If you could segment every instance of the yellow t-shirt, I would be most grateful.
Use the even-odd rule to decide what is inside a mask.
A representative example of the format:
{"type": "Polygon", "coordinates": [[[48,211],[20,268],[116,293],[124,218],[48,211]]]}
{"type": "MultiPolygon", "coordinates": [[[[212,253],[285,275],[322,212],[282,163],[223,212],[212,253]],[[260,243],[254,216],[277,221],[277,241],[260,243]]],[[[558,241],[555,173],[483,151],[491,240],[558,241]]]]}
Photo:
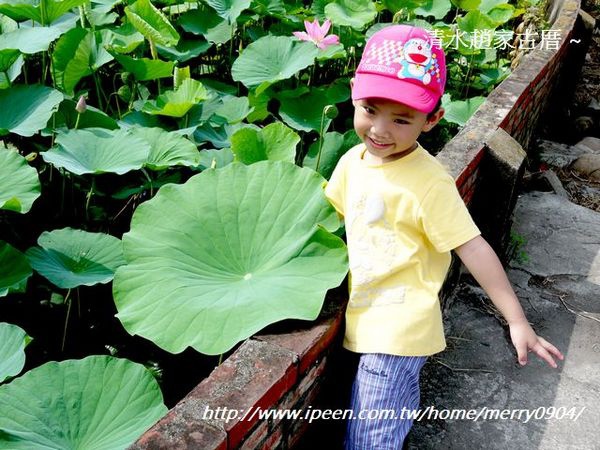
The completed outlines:
{"type": "Polygon", "coordinates": [[[346,313],[345,348],[360,353],[382,353],[409,356],[427,356],[441,351],[446,347],[438,294],[451,262],[450,251],[480,234],[459,194],[454,181],[439,162],[420,146],[411,153],[395,161],[376,165],[363,160],[366,147],[361,143],[347,152],[340,160],[325,189],[325,194],[336,209],[345,219],[351,278],[350,297],[346,313]]]}

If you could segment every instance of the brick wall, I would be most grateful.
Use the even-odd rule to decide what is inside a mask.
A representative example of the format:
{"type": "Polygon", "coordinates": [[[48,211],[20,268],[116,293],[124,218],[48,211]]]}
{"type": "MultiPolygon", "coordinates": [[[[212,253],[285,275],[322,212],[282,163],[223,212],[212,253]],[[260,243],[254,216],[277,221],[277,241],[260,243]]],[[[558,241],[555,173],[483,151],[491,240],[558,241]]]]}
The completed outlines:
{"type": "MultiPolygon", "coordinates": [[[[233,354],[130,448],[138,450],[165,449],[171,450],[188,449],[214,450],[237,449],[291,449],[302,436],[308,425],[306,420],[274,419],[260,420],[255,411],[273,408],[308,409],[320,394],[329,362],[338,350],[343,311],[343,305],[338,302],[336,306],[325,311],[316,323],[282,334],[259,335],[245,342],[233,354]],[[215,416],[216,408],[250,412],[246,417],[229,420],[215,416]]],[[[501,210],[502,220],[506,223],[513,206],[518,165],[501,151],[491,151],[487,142],[493,140],[501,147],[511,135],[525,149],[563,71],[563,66],[575,46],[568,41],[573,38],[580,0],[566,0],[553,27],[563,33],[559,50],[537,50],[526,56],[519,67],[496,89],[461,131],[437,156],[455,178],[465,202],[477,210],[483,225],[487,221],[498,229],[498,219],[489,213],[490,209],[501,210]],[[492,206],[485,199],[490,188],[502,193],[492,206]],[[495,173],[502,165],[511,168],[503,177],[495,173]],[[504,201],[502,208],[497,208],[497,201],[504,201]]]]}

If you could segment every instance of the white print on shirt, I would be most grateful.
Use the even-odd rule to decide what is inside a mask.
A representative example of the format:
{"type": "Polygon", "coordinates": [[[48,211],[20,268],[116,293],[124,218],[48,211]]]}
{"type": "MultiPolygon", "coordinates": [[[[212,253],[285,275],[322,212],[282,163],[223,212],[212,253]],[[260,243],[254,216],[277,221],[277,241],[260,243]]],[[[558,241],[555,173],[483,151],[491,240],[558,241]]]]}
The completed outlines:
{"type": "Polygon", "coordinates": [[[396,236],[391,225],[385,218],[385,201],[379,193],[361,193],[354,199],[350,198],[347,206],[346,223],[347,232],[352,244],[349,248],[350,269],[352,276],[352,293],[349,307],[383,306],[393,304],[404,303],[405,291],[404,285],[388,288],[377,287],[377,282],[388,274],[390,268],[395,266],[398,258],[402,253],[396,236]]]}

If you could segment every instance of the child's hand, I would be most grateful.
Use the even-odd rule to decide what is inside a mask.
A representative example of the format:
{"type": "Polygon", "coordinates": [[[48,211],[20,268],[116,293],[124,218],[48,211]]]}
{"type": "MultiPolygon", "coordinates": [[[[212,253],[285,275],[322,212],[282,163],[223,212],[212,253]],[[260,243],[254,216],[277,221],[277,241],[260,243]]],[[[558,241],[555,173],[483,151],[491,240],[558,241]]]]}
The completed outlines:
{"type": "Polygon", "coordinates": [[[564,357],[556,347],[544,339],[536,335],[536,334],[525,318],[515,322],[509,323],[511,339],[514,346],[517,352],[519,364],[524,365],[527,363],[527,355],[528,351],[535,352],[538,357],[546,361],[551,367],[556,368],[557,366],[553,356],[563,361],[564,357]]]}

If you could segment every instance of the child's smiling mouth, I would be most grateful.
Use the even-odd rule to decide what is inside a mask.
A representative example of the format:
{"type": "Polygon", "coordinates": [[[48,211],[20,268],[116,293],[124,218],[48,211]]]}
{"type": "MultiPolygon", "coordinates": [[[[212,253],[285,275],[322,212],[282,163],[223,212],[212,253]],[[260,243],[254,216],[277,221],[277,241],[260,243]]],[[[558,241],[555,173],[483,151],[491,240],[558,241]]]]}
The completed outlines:
{"type": "Polygon", "coordinates": [[[370,145],[371,145],[375,148],[380,149],[384,149],[393,145],[393,143],[389,143],[381,142],[369,136],[367,136],[367,138],[369,141],[370,145]]]}

